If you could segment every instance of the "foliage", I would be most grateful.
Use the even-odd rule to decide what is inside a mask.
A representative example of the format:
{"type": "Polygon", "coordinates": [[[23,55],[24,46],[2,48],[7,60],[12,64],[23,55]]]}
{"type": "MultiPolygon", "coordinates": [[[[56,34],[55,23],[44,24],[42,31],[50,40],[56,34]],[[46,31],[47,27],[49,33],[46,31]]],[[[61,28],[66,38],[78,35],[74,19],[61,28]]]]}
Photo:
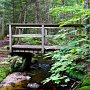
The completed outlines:
{"type": "Polygon", "coordinates": [[[0,66],[0,82],[11,72],[11,68],[6,66],[0,66]]]}
{"type": "Polygon", "coordinates": [[[88,72],[83,79],[82,82],[81,86],[90,86],[90,72],[88,72]]]}
{"type": "Polygon", "coordinates": [[[0,35],[0,40],[2,40],[4,36],[2,35],[0,35]]]}
{"type": "Polygon", "coordinates": [[[86,66],[86,64],[79,63],[79,62],[83,62],[87,60],[88,58],[85,56],[90,55],[90,41],[88,37],[86,36],[84,36],[84,38],[81,36],[80,35],[77,39],[77,37],[71,41],[67,44],[69,46],[65,47],[64,47],[59,50],[54,52],[53,54],[49,53],[49,56],[47,53],[48,58],[50,56],[52,56],[52,59],[54,63],[52,65],[50,72],[51,72],[51,76],[44,81],[42,82],[45,83],[46,83],[50,81],[54,81],[54,83],[59,84],[65,83],[67,84],[71,79],[72,78],[81,80],[81,78],[82,80],[86,72],[85,68],[86,66]]]}
{"type": "MultiPolygon", "coordinates": [[[[90,18],[90,10],[88,9],[83,8],[85,7],[85,5],[84,0],[79,0],[79,2],[76,0],[72,1],[74,0],[69,0],[71,1],[64,1],[64,3],[60,4],[59,2],[59,5],[55,4],[55,6],[52,6],[52,7],[49,12],[53,17],[56,17],[56,22],[59,22],[61,26],[68,24],[75,23],[85,23],[82,21],[84,21],[89,18],[90,18]]],[[[59,1],[61,2],[63,1],[59,1]]],[[[53,1],[54,3],[54,0],[53,1]]],[[[57,1],[58,3],[58,0],[57,1]]]]}
{"type": "Polygon", "coordinates": [[[90,28],[90,24],[87,24],[83,26],[86,28],[90,28]]]}
{"type": "Polygon", "coordinates": [[[41,44],[41,41],[37,39],[33,38],[28,37],[30,38],[28,38],[27,36],[26,38],[22,38],[21,41],[26,44],[37,45],[41,44]]]}
{"type": "Polygon", "coordinates": [[[22,57],[16,56],[7,56],[9,57],[5,60],[11,65],[11,70],[13,71],[17,70],[21,68],[23,68],[23,64],[24,60],[23,61],[22,57]]]}
{"type": "Polygon", "coordinates": [[[84,77],[82,80],[82,82],[80,86],[78,86],[80,87],[76,89],[79,90],[89,90],[90,88],[90,72],[88,72],[84,77]]]}
{"type": "Polygon", "coordinates": [[[62,33],[54,38],[52,38],[52,40],[50,40],[50,45],[68,46],[67,45],[71,47],[80,46],[83,44],[86,47],[87,46],[90,47],[89,44],[90,43],[90,40],[89,39],[90,36],[84,34],[77,34],[76,35],[74,34],[74,35],[66,35],[70,33],[68,32],[65,34],[65,33],[63,34],[62,33]],[[86,44],[88,44],[86,45],[86,44]],[[52,41],[52,42],[51,42],[52,41]]]}
{"type": "Polygon", "coordinates": [[[86,86],[82,87],[76,90],[90,90],[90,86],[86,86]]]}

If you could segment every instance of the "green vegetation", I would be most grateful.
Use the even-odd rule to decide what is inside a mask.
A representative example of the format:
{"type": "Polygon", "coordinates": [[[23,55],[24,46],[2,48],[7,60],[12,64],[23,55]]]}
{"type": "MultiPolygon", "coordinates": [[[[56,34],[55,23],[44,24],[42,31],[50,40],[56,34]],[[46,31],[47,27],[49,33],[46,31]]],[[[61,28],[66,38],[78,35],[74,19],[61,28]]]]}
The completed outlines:
{"type": "Polygon", "coordinates": [[[82,81],[81,87],[82,86],[90,86],[90,72],[88,72],[85,76],[83,80],[82,81]]]}
{"type": "Polygon", "coordinates": [[[55,3],[54,7],[53,5],[49,12],[53,17],[56,17],[56,22],[59,22],[61,26],[68,24],[74,23],[78,23],[79,24],[84,23],[85,20],[89,18],[90,18],[90,13],[89,6],[85,9],[86,4],[88,4],[89,1],[81,0],[78,1],[76,0],[65,1],[59,0],[54,1],[56,0],[51,0],[52,3],[55,3]],[[61,16],[64,14],[66,16],[61,16]],[[86,1],[87,3],[85,3],[86,1]]]}
{"type": "Polygon", "coordinates": [[[6,63],[8,63],[11,67],[11,71],[16,71],[17,70],[18,72],[19,69],[23,69],[25,60],[22,59],[22,57],[16,56],[8,56],[7,60],[6,58],[6,63]]]}
{"type": "MultiPolygon", "coordinates": [[[[60,26],[68,25],[69,24],[73,24],[73,25],[73,27],[74,28],[68,27],[60,28],[60,29],[57,36],[53,38],[50,38],[48,44],[51,45],[56,45],[61,46],[60,50],[56,51],[55,52],[46,54],[45,58],[51,57],[53,62],[52,66],[50,70],[51,76],[42,82],[44,83],[48,83],[46,82],[52,81],[56,84],[66,84],[68,85],[72,79],[77,80],[82,80],[84,78],[84,80],[83,80],[81,85],[82,87],[78,89],[81,90],[89,90],[90,88],[90,75],[86,76],[85,79],[84,77],[87,73],[87,69],[86,68],[90,63],[90,28],[89,20],[90,18],[90,1],[88,0],[1,0],[0,3],[0,20],[1,18],[0,26],[1,24],[0,31],[1,29],[0,34],[6,34],[7,34],[6,27],[4,29],[5,24],[9,22],[10,23],[49,23],[60,24],[60,26]],[[74,25],[78,23],[78,27],[75,27],[74,25]],[[83,28],[82,28],[79,26],[83,24],[83,28]]],[[[14,56],[16,57],[8,57],[8,60],[7,60],[11,65],[11,69],[12,71],[23,68],[25,64],[24,65],[25,61],[24,59],[23,61],[21,57],[14,56]]],[[[14,43],[18,42],[18,43],[23,44],[37,45],[41,44],[41,39],[34,38],[30,38],[26,37],[21,39],[20,43],[19,41],[20,39],[17,38],[14,43]]],[[[19,31],[20,34],[26,33],[30,34],[31,33],[36,33],[34,34],[41,33],[33,29],[32,31],[28,31],[27,29],[22,29],[20,33],[19,31]]],[[[1,72],[0,76],[1,80],[7,75],[6,71],[9,72],[7,71],[9,70],[3,71],[7,68],[3,69],[2,66],[0,72],[1,72]],[[4,74],[5,71],[5,75],[4,74]]],[[[17,34],[18,33],[14,26],[13,30],[13,34],[17,34]]],[[[55,31],[50,33],[56,33],[54,34],[58,33],[56,31],[58,30],[53,30],[55,31]]],[[[33,58],[32,62],[35,62],[35,58],[33,58]]],[[[3,35],[2,36],[0,35],[0,39],[1,39],[3,35]]],[[[48,37],[47,40],[48,42],[48,37]]]]}
{"type": "Polygon", "coordinates": [[[48,57],[52,57],[53,64],[52,65],[50,72],[51,72],[51,76],[45,80],[44,79],[43,83],[48,83],[46,82],[52,81],[57,84],[68,84],[70,80],[74,79],[79,80],[83,79],[83,78],[87,72],[86,67],[89,63],[88,63],[90,60],[90,38],[89,33],[90,33],[88,29],[90,26],[87,20],[89,19],[90,15],[89,4],[88,4],[89,2],[85,0],[79,0],[78,2],[75,0],[71,0],[71,2],[59,0],[51,0],[54,4],[50,10],[49,13],[54,17],[56,17],[57,18],[53,21],[60,23],[60,27],[61,26],[74,23],[75,24],[82,24],[86,23],[87,24],[83,27],[86,28],[86,31],[80,28],[74,29],[68,30],[70,29],[63,29],[63,32],[58,31],[60,32],[58,36],[54,38],[52,43],[50,44],[56,44],[64,47],[59,50],[54,52],[55,53],[50,53],[45,56],[48,57]],[[70,14],[72,14],[73,13],[72,17],[70,14]],[[63,16],[64,14],[64,18],[63,16]],[[85,34],[86,33],[88,34],[85,34]]]}
{"type": "Polygon", "coordinates": [[[90,86],[84,86],[78,89],[79,90],[90,90],[90,86]]]}
{"type": "Polygon", "coordinates": [[[11,72],[11,68],[6,66],[0,66],[0,82],[11,72]]]}
{"type": "Polygon", "coordinates": [[[88,36],[78,36],[78,37],[69,42],[69,41],[68,39],[67,47],[64,47],[59,50],[54,52],[55,53],[51,53],[47,54],[46,58],[47,57],[52,57],[52,61],[54,62],[52,65],[50,72],[51,72],[51,76],[44,81],[42,82],[46,83],[50,81],[54,81],[54,83],[59,84],[64,84],[64,83],[68,84],[71,79],[72,81],[72,77],[74,79],[80,80],[83,79],[83,78],[86,73],[86,69],[84,68],[88,65],[85,63],[83,62],[85,62],[89,59],[90,51],[90,41],[88,36]]]}
{"type": "Polygon", "coordinates": [[[90,72],[88,72],[82,80],[82,82],[78,89],[76,90],[89,90],[90,88],[90,72]]]}
{"type": "Polygon", "coordinates": [[[30,38],[31,37],[28,38],[27,36],[26,38],[22,38],[21,40],[21,44],[22,43],[33,45],[40,45],[41,43],[40,39],[30,38]]]}

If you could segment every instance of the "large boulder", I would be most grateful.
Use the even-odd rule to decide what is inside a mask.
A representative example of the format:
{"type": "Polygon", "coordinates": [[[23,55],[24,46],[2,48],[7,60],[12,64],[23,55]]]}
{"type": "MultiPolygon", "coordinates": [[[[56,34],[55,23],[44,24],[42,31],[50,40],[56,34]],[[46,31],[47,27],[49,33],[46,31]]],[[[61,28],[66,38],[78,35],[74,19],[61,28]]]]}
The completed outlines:
{"type": "Polygon", "coordinates": [[[26,73],[21,72],[23,73],[19,72],[15,72],[9,75],[1,82],[0,86],[0,90],[9,90],[7,89],[12,90],[14,90],[14,88],[21,88],[25,86],[27,86],[28,82],[32,79],[30,78],[32,77],[26,76],[26,73]]]}

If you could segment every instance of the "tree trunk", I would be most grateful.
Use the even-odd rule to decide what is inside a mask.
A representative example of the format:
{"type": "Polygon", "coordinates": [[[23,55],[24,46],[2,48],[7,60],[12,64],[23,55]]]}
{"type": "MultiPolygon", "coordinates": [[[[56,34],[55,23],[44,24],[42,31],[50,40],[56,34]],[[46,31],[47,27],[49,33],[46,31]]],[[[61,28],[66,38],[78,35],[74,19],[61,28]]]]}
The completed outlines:
{"type": "Polygon", "coordinates": [[[20,0],[20,11],[19,22],[22,23],[23,23],[23,11],[22,0],[20,0]]]}
{"type": "MultiPolygon", "coordinates": [[[[85,9],[88,9],[89,7],[89,0],[85,0],[85,9]]],[[[86,34],[89,34],[90,33],[90,29],[88,28],[87,27],[86,34]]],[[[87,25],[88,23],[89,25],[89,18],[85,21],[87,25]]]]}
{"type": "MultiPolygon", "coordinates": [[[[5,17],[5,11],[3,11],[2,18],[2,26],[1,35],[3,40],[4,36],[4,30],[5,32],[4,28],[5,29],[4,27],[5,17]]],[[[3,7],[4,9],[4,6],[3,7]]]]}
{"type": "Polygon", "coordinates": [[[13,12],[13,24],[15,21],[14,9],[15,10],[14,0],[11,0],[12,4],[13,12]]]}
{"type": "Polygon", "coordinates": [[[35,22],[38,23],[40,18],[39,17],[39,2],[40,1],[36,0],[35,5],[35,22]]]}

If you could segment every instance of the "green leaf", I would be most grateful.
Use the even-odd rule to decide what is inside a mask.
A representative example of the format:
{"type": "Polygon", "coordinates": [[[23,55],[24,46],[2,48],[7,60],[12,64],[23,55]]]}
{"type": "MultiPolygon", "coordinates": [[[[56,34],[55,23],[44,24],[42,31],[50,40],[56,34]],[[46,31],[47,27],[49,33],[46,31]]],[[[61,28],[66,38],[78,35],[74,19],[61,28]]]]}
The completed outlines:
{"type": "Polygon", "coordinates": [[[65,84],[66,83],[70,81],[70,78],[66,78],[65,80],[65,84]]]}

